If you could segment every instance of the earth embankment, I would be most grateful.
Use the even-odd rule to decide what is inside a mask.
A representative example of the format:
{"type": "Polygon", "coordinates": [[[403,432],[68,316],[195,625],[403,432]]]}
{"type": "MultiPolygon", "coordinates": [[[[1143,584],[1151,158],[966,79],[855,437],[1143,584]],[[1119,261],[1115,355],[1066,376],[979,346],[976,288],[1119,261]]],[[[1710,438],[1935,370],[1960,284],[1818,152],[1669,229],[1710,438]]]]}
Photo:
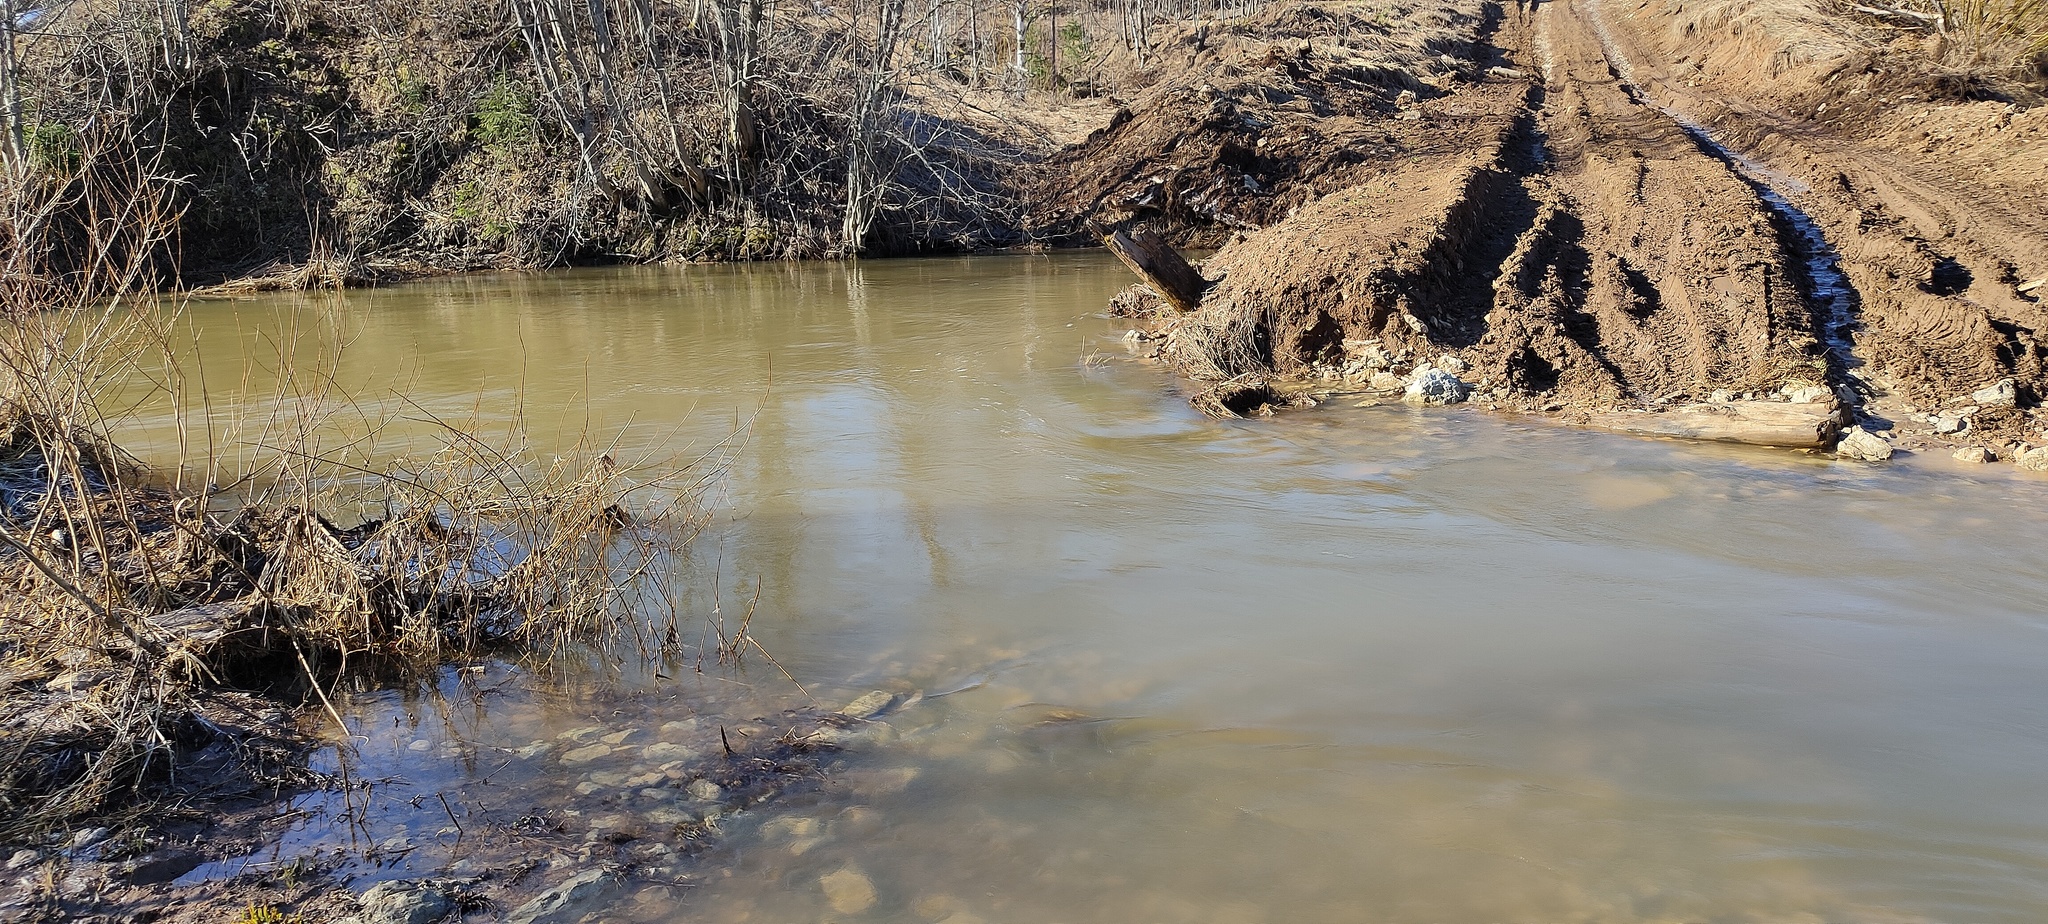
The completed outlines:
{"type": "MultiPolygon", "coordinates": [[[[1369,32],[1338,16],[1324,16],[1333,33],[1195,52],[1112,128],[1061,159],[1085,165],[1093,222],[1152,228],[1188,244],[1222,244],[1204,268],[1214,281],[1198,312],[1177,315],[1134,293],[1120,307],[1147,318],[1147,349],[1206,381],[1323,393],[1403,390],[1432,402],[1464,398],[1604,423],[1614,412],[1797,401],[1898,438],[1981,443],[1996,454],[2023,455],[2035,424],[2027,410],[2046,387],[2038,342],[2046,232],[2015,196],[2034,191],[2036,168],[2010,162],[2048,152],[2032,127],[2042,111],[2021,101],[1998,104],[2002,128],[1956,159],[1901,148],[1896,128],[1866,125],[1854,136],[1769,108],[1798,96],[1782,87],[1746,98],[1732,75],[1718,83],[1664,77],[1742,30],[1680,46],[1682,10],[1642,6],[1622,17],[1586,1],[1447,10],[1439,19],[1458,28],[1459,66],[1396,60],[1426,92],[1387,89],[1349,106],[1343,65],[1369,32]],[[1320,138],[1319,162],[1344,165],[1298,181],[1290,171],[1306,158],[1243,157],[1304,136],[1320,138]],[[1166,169],[1120,170],[1134,138],[1164,138],[1166,169]],[[1293,95],[1340,101],[1329,110],[1267,115],[1273,100],[1293,95]],[[1213,112],[1232,111],[1238,136],[1219,138],[1213,112]],[[1415,387],[1422,374],[1455,376],[1457,388],[1415,387]],[[1240,220],[1229,234],[1190,199],[1240,220]],[[1946,411],[1979,419],[1920,427],[1946,411]],[[1197,91],[1211,98],[1205,110],[1185,104],[1197,91]]],[[[1983,110],[1959,96],[1928,111],[1983,110]]]]}

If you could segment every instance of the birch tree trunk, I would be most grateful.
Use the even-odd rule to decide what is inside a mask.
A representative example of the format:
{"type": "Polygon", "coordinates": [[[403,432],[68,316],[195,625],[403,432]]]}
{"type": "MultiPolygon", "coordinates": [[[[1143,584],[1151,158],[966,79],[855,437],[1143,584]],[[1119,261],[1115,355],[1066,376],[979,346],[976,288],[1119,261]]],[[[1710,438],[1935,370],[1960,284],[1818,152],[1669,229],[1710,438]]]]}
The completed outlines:
{"type": "Polygon", "coordinates": [[[5,131],[5,160],[7,168],[17,178],[25,175],[27,166],[27,149],[19,82],[19,70],[16,49],[18,15],[15,0],[0,0],[0,15],[4,15],[4,22],[0,22],[0,107],[4,107],[5,131]]]}

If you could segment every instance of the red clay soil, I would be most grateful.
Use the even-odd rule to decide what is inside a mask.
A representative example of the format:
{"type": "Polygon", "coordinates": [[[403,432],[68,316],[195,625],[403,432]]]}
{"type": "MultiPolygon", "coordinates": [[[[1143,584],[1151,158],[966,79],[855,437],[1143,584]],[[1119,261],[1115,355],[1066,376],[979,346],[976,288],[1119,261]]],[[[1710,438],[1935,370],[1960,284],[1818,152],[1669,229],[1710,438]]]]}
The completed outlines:
{"type": "MultiPolygon", "coordinates": [[[[1572,413],[1787,394],[1818,385],[1891,398],[1882,413],[1907,416],[2012,377],[2022,410],[1988,412],[1974,437],[2035,439],[2031,405],[2048,390],[2040,344],[2048,244],[2048,110],[2031,97],[1969,102],[1967,84],[1903,117],[1828,121],[1860,95],[1828,84],[1759,28],[1703,34],[1696,10],[1643,4],[1620,16],[1589,0],[1445,10],[1459,64],[1381,53],[1384,59],[1427,64],[1427,93],[1388,102],[1395,79],[1347,95],[1336,88],[1334,54],[1373,34],[1354,12],[1313,18],[1329,33],[1259,42],[1254,31],[1163,66],[1157,85],[1113,126],[1059,158],[1077,172],[1074,193],[1043,212],[1048,227],[1148,224],[1186,242],[1227,241],[1203,269],[1215,282],[1197,313],[1171,317],[1136,293],[1121,306],[1150,316],[1164,355],[1198,378],[1318,382],[1336,391],[1445,359],[1489,404],[1572,413]],[[1805,211],[1836,251],[1861,325],[1850,342],[1829,347],[1800,235],[1764,202],[1765,183],[1805,211]],[[1230,152],[1271,148],[1270,134],[1319,139],[1275,168],[1230,152]],[[1325,104],[1272,114],[1270,87],[1283,79],[1325,104]],[[1705,141],[1698,124],[1716,141],[1769,165],[1764,170],[1705,141]],[[1240,223],[1260,230],[1218,236],[1240,223]]],[[[1262,14],[1271,21],[1309,22],[1299,10],[1356,7],[1301,3],[1262,14]]],[[[1930,75],[1910,85],[1932,95],[1949,85],[1930,75]]]]}
{"type": "Polygon", "coordinates": [[[2048,320],[2048,113],[2037,87],[1983,71],[1940,67],[1926,54],[1943,39],[1907,33],[1881,45],[1845,21],[1827,21],[1818,36],[1793,47],[1767,29],[1716,30],[1710,42],[1687,37],[1682,13],[1657,4],[1617,5],[1601,10],[1620,53],[1632,60],[1644,90],[1715,128],[1726,143],[1791,175],[1801,187],[1794,201],[1823,226],[1860,298],[1862,329],[1854,347],[1876,377],[1914,403],[1933,404],[2010,376],[2035,400],[2048,393],[2040,334],[2048,320]]]}

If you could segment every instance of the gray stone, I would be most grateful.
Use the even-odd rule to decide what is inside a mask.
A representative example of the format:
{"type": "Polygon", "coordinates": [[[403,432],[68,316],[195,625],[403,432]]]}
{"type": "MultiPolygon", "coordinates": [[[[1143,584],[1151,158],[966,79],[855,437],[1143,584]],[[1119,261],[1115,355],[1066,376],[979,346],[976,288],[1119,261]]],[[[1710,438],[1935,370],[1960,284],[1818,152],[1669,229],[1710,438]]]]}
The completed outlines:
{"type": "Polygon", "coordinates": [[[1801,388],[1791,388],[1785,392],[1789,401],[1795,404],[1817,403],[1833,399],[1834,394],[1831,389],[1821,386],[1810,386],[1801,388]]]}
{"type": "Polygon", "coordinates": [[[1469,365],[1459,357],[1452,355],[1445,355],[1437,358],[1433,364],[1437,369],[1455,376],[1463,374],[1469,369],[1469,365]]]}
{"type": "Polygon", "coordinates": [[[1996,455],[1990,450],[1981,446],[1967,446],[1956,450],[1952,455],[1956,460],[1970,463],[1981,464],[1996,461],[1996,455]]]}
{"type": "Polygon", "coordinates": [[[840,714],[859,719],[867,719],[883,713],[894,703],[895,695],[880,691],[874,691],[860,697],[839,710],[840,714]]]}
{"type": "Polygon", "coordinates": [[[1837,459],[1875,463],[1887,460],[1893,455],[1892,445],[1881,437],[1859,426],[1852,426],[1843,431],[1836,449],[1837,459]]]}
{"type": "Polygon", "coordinates": [[[1940,435],[1948,435],[1962,432],[1970,426],[1967,418],[1959,416],[1953,416],[1935,415],[1930,418],[1930,423],[1934,432],[1940,435]]]}
{"type": "Polygon", "coordinates": [[[846,867],[825,876],[819,881],[831,908],[842,914],[858,914],[871,908],[876,902],[877,894],[871,881],[864,873],[852,867],[846,867]]]}
{"type": "Polygon", "coordinates": [[[2017,390],[2015,381],[2009,377],[1970,394],[1970,402],[1985,407],[2014,407],[2017,402],[2017,390]]]}
{"type": "Polygon", "coordinates": [[[1375,374],[1369,382],[1369,387],[1376,391],[1389,392],[1401,390],[1404,386],[1400,379],[1390,372],[1383,371],[1375,374]]]}
{"type": "Polygon", "coordinates": [[[885,742],[896,740],[897,731],[887,723],[878,721],[856,722],[852,727],[842,728],[830,725],[822,725],[809,736],[809,740],[815,743],[846,747],[864,744],[885,742]]]}
{"type": "Polygon", "coordinates": [[[1343,345],[1346,355],[1352,358],[1346,369],[1358,374],[1387,370],[1395,359],[1379,339],[1371,339],[1362,341],[1346,340],[1343,345]]]}
{"type": "Polygon", "coordinates": [[[433,924],[457,909],[457,902],[441,888],[428,882],[399,880],[380,883],[372,887],[359,898],[360,911],[352,919],[360,924],[433,924]]]}
{"type": "Polygon", "coordinates": [[[641,752],[642,757],[649,762],[665,763],[672,761],[686,761],[695,759],[698,755],[693,749],[678,744],[667,742],[659,742],[645,746],[641,752]]]}
{"type": "Polygon", "coordinates": [[[623,744],[638,732],[630,729],[603,736],[600,740],[602,743],[615,746],[623,744]]]}
{"type": "Polygon", "coordinates": [[[1434,368],[1425,368],[1417,372],[1407,385],[1404,396],[1406,402],[1432,406],[1452,405],[1464,401],[1469,393],[1469,386],[1450,373],[1434,368]]]}
{"type": "Polygon", "coordinates": [[[565,924],[578,920],[607,895],[617,887],[617,880],[604,870],[588,870],[572,877],[513,910],[506,920],[510,924],[565,924]]]}
{"type": "Polygon", "coordinates": [[[586,764],[610,754],[612,749],[608,746],[600,744],[595,744],[571,750],[562,755],[561,762],[565,765],[579,765],[586,764]]]}
{"type": "Polygon", "coordinates": [[[654,809],[646,813],[645,818],[650,823],[663,828],[672,828],[678,825],[700,821],[699,817],[689,812],[673,806],[662,806],[654,809]]]}
{"type": "Polygon", "coordinates": [[[7,862],[5,868],[10,871],[16,871],[34,864],[40,859],[40,855],[32,850],[20,850],[11,856],[7,862]]]}
{"type": "Polygon", "coordinates": [[[708,802],[716,802],[724,796],[724,789],[710,780],[699,779],[690,783],[686,790],[690,797],[699,801],[708,802]]]}

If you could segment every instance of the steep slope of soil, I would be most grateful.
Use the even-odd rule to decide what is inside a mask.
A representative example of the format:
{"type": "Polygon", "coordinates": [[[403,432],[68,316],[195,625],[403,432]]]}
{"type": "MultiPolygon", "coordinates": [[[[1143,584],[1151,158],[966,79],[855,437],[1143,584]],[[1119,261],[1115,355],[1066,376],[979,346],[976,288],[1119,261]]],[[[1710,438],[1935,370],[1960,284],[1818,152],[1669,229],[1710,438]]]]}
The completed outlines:
{"type": "Polygon", "coordinates": [[[1269,7],[1243,20],[1179,24],[1163,29],[1154,66],[1137,78],[1156,82],[1086,141],[1052,157],[1034,171],[1024,191],[1030,232],[1052,243],[1093,243],[1089,223],[1157,230],[1183,246],[1215,247],[1240,232],[1270,225],[1320,196],[1365,181],[1409,160],[1466,150],[1485,141],[1486,126],[1421,121],[1422,102],[1442,99],[1475,74],[1484,39],[1498,24],[1498,8],[1465,0],[1441,0],[1414,6],[1292,2],[1269,7]]]}
{"type": "Polygon", "coordinates": [[[1919,404],[1931,404],[2012,376],[2031,399],[2048,392],[2040,335],[2048,315],[2048,157],[2048,108],[2028,85],[1935,66],[1909,37],[1884,45],[1849,21],[1819,19],[1791,37],[1783,29],[1711,29],[1671,3],[1598,10],[1645,91],[1712,127],[1724,142],[1791,175],[1797,203],[1822,225],[1860,299],[1861,330],[1855,347],[1879,385],[1919,404]]]}
{"type": "MultiPolygon", "coordinates": [[[[1361,104],[1329,113],[1326,143],[1379,131],[1394,139],[1443,138],[1445,145],[1408,144],[1393,158],[1353,150],[1349,167],[1289,184],[1277,173],[1263,202],[1290,202],[1285,211],[1239,207],[1261,230],[1235,235],[1204,267],[1214,282],[1197,313],[1175,315],[1138,291],[1119,300],[1119,309],[1147,318],[1154,350],[1200,380],[1261,389],[1208,405],[1241,411],[1275,396],[1266,382],[1330,391],[1391,391],[1431,369],[1459,375],[1484,402],[1590,419],[1602,410],[1803,398],[1825,416],[1837,397],[1900,396],[1862,419],[1882,431],[1886,415],[1967,396],[2010,377],[2019,409],[1987,409],[1977,428],[1947,441],[1987,440],[1999,453],[2018,453],[2036,424],[2028,410],[2047,385],[2038,336],[2048,271],[2048,214],[2037,207],[2048,187],[2037,110],[2018,102],[1957,106],[1953,119],[1990,118],[1979,130],[1926,136],[1925,151],[1899,152],[1896,125],[1878,124],[1855,140],[1742,103],[1732,77],[1719,84],[1729,96],[1707,97],[1694,54],[1716,55],[1695,10],[1644,5],[1630,12],[1639,29],[1615,27],[1597,0],[1556,0],[1472,15],[1460,65],[1440,72],[1435,92],[1392,114],[1361,104]],[[1849,291],[1816,299],[1816,286],[1849,291]]],[[[1168,101],[1201,87],[1212,112],[1256,107],[1267,85],[1198,55],[1163,80],[1119,126],[1062,155],[1063,162],[1091,165],[1092,198],[1066,204],[1102,223],[1150,224],[1198,242],[1208,226],[1185,211],[1139,211],[1122,165],[1134,144],[1166,137],[1165,156],[1184,175],[1231,165],[1208,123],[1168,101]]],[[[1720,40],[1757,55],[1756,73],[1790,72],[1837,54],[1819,17],[1789,23],[1774,42],[1734,28],[1720,40]]],[[[1353,39],[1342,33],[1305,44],[1343,48],[1353,39]]],[[[1779,86],[1759,98],[1780,102],[1800,95],[1779,86]]],[[[1232,60],[1259,60],[1257,48],[1244,48],[1232,60]]],[[[1330,29],[1356,28],[1332,16],[1330,29]]]]}
{"type": "Polygon", "coordinates": [[[1416,130],[1456,138],[1445,150],[1411,152],[1402,163],[1299,209],[1290,217],[1221,251],[1207,266],[1218,279],[1196,317],[1170,320],[1169,352],[1195,373],[1213,378],[1253,374],[1326,379],[1403,373],[1443,356],[1494,399],[1595,408],[1708,398],[1714,391],[1775,392],[1785,385],[1819,383],[1826,373],[1815,319],[1801,298],[1795,265],[1754,190],[1724,162],[1701,149],[1676,122],[1636,102],[1612,74],[1589,27],[1573,16],[1519,8],[1503,11],[1494,52],[1477,56],[1445,94],[1417,105],[1416,130]]]}

